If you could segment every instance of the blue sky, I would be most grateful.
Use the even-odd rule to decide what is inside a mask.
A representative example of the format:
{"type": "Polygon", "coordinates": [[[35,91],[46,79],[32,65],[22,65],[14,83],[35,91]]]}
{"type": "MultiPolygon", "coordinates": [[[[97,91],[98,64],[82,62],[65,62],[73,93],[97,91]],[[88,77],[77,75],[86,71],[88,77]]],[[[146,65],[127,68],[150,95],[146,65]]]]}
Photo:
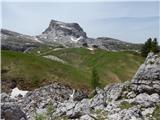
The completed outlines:
{"type": "Polygon", "coordinates": [[[160,33],[159,28],[159,22],[160,16],[159,12],[160,2],[158,1],[148,1],[150,2],[144,1],[139,2],[137,1],[123,1],[119,2],[115,1],[113,2],[109,1],[103,1],[99,2],[95,1],[91,2],[90,0],[87,2],[69,2],[61,0],[60,2],[56,2],[51,1],[45,2],[44,1],[40,2],[34,1],[36,2],[20,2],[12,0],[14,2],[2,2],[2,27],[11,30],[19,32],[24,34],[35,35],[41,34],[48,26],[51,19],[67,22],[75,22],[79,23],[81,27],[82,27],[89,37],[110,37],[119,39],[124,41],[140,43],[145,41],[149,37],[155,37],[159,38],[160,33]]]}

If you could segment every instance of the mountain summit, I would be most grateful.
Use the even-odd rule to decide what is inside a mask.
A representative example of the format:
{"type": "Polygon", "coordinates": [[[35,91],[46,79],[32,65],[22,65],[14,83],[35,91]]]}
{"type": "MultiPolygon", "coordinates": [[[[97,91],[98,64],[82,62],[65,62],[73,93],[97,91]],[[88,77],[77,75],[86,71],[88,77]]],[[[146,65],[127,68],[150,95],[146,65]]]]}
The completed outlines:
{"type": "Polygon", "coordinates": [[[43,32],[42,33],[42,34],[37,36],[41,41],[50,42],[54,43],[54,42],[62,44],[62,43],[66,44],[67,43],[76,43],[80,40],[86,39],[87,37],[86,33],[83,30],[78,23],[66,23],[54,20],[51,20],[49,25],[47,29],[43,32]]]}

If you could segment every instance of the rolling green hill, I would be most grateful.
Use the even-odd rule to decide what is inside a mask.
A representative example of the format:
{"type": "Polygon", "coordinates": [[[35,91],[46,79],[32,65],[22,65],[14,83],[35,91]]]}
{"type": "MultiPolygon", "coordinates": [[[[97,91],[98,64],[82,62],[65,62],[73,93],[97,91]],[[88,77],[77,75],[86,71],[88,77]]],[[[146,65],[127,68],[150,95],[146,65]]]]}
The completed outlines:
{"type": "Polygon", "coordinates": [[[93,66],[97,69],[100,80],[101,86],[104,86],[109,83],[119,82],[123,82],[127,80],[130,80],[135,73],[139,66],[144,60],[143,58],[133,52],[109,52],[102,50],[91,51],[83,48],[68,48],[59,50],[55,51],[51,50],[46,51],[43,49],[37,49],[41,51],[41,54],[36,55],[36,50],[34,50],[30,53],[25,53],[9,51],[1,51],[2,59],[1,57],[2,67],[2,91],[6,89],[5,85],[9,83],[12,80],[16,80],[18,84],[21,89],[27,89],[31,90],[40,86],[51,83],[55,81],[77,88],[81,89],[82,88],[88,88],[88,90],[91,90],[91,79],[92,73],[91,73],[93,66]],[[42,57],[42,56],[46,55],[53,55],[67,62],[66,64],[52,60],[42,57]]]}

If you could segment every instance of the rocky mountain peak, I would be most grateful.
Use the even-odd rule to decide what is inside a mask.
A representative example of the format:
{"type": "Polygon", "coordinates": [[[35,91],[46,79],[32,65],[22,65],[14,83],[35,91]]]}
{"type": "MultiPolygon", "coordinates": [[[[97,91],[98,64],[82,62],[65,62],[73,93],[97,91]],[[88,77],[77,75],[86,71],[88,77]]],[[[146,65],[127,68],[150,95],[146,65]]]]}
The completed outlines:
{"type": "Polygon", "coordinates": [[[78,23],[67,23],[59,21],[53,20],[51,20],[49,26],[44,32],[47,32],[48,30],[48,32],[54,29],[62,28],[71,30],[72,28],[72,30],[83,31],[83,30],[78,23]]]}
{"type": "Polygon", "coordinates": [[[62,44],[64,43],[66,46],[66,43],[76,43],[80,40],[86,39],[87,37],[86,33],[83,30],[78,23],[67,23],[59,21],[53,20],[51,20],[49,25],[47,29],[43,32],[42,33],[41,35],[37,36],[40,40],[50,42],[54,42],[62,44]]]}

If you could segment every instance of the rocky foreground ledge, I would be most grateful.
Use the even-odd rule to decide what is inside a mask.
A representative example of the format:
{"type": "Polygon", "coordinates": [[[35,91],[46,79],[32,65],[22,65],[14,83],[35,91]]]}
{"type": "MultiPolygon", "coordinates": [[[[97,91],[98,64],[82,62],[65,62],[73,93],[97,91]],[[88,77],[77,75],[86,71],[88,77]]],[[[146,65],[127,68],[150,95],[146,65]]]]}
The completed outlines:
{"type": "Polygon", "coordinates": [[[9,120],[33,120],[39,117],[43,118],[45,120],[62,120],[67,119],[82,120],[160,120],[160,56],[150,53],[145,61],[141,66],[131,81],[131,82],[120,83],[109,85],[102,89],[96,89],[90,97],[87,96],[85,91],[74,90],[69,87],[61,85],[56,83],[51,85],[45,86],[35,90],[27,93],[25,97],[10,98],[10,96],[5,93],[1,93],[1,114],[2,119],[9,120]]]}

